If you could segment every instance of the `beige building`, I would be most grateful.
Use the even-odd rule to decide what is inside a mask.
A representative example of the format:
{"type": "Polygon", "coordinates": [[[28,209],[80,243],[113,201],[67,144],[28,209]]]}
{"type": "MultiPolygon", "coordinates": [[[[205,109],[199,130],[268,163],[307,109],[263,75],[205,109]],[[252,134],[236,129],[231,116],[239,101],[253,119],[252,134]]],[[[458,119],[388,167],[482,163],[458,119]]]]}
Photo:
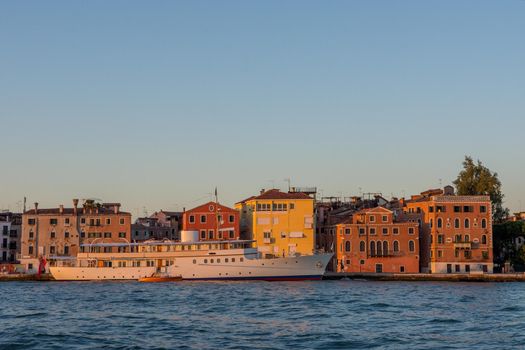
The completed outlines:
{"type": "MultiPolygon", "coordinates": [[[[131,236],[131,213],[120,211],[120,203],[97,203],[91,200],[85,201],[82,206],[78,207],[78,200],[73,199],[73,208],[65,208],[62,204],[58,208],[42,209],[38,208],[38,203],[35,203],[35,208],[24,213],[22,219],[21,252],[19,257],[20,263],[24,265],[26,271],[30,273],[37,272],[41,258],[64,259],[75,256],[78,252],[90,248],[83,248],[81,244],[98,243],[123,243],[130,242],[131,236]]],[[[115,247],[103,247],[103,251],[111,251],[115,247]]]]}

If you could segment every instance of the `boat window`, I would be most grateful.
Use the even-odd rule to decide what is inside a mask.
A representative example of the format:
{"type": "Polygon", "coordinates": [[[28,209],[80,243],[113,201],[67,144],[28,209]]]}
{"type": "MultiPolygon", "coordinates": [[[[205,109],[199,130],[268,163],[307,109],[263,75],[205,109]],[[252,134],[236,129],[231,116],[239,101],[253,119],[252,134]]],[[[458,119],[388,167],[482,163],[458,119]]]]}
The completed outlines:
{"type": "Polygon", "coordinates": [[[207,264],[208,262],[208,260],[206,259],[204,259],[204,263],[207,264]]]}
{"type": "Polygon", "coordinates": [[[214,259],[210,259],[210,263],[214,263],[214,259]]]}
{"type": "Polygon", "coordinates": [[[235,262],[235,258],[232,258],[232,262],[235,262]]]}
{"type": "Polygon", "coordinates": [[[240,262],[243,262],[244,260],[245,259],[241,257],[240,260],[240,262]]]}
{"type": "Polygon", "coordinates": [[[225,262],[228,263],[229,261],[229,259],[227,258],[225,258],[225,262]]]}
{"type": "Polygon", "coordinates": [[[196,259],[193,259],[193,264],[196,264],[196,259]]]}
{"type": "Polygon", "coordinates": [[[217,259],[217,263],[220,263],[220,259],[217,259]]]}

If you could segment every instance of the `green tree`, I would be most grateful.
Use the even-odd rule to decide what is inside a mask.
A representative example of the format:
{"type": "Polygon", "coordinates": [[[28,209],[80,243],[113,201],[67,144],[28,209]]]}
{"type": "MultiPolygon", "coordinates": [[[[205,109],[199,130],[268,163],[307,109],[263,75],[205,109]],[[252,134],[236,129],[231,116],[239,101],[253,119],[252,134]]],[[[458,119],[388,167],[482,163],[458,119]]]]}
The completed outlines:
{"type": "Polygon", "coordinates": [[[501,183],[496,172],[491,172],[488,168],[484,166],[479,159],[476,164],[470,156],[465,156],[465,159],[463,163],[463,169],[459,174],[456,180],[453,182],[456,187],[458,195],[489,195],[492,203],[492,210],[493,222],[498,223],[503,222],[508,215],[508,209],[503,208],[503,198],[504,196],[501,190],[501,183]]]}

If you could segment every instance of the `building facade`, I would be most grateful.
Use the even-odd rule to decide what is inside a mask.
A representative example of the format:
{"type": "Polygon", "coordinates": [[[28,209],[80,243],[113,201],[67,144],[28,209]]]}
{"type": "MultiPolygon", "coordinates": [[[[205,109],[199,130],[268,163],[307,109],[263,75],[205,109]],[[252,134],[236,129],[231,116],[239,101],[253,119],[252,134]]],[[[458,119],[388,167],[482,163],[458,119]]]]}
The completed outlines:
{"type": "Polygon", "coordinates": [[[422,214],[421,229],[422,233],[421,248],[421,256],[423,264],[422,272],[437,273],[493,273],[493,248],[491,202],[489,196],[460,196],[454,194],[454,190],[450,185],[443,190],[439,189],[427,191],[415,196],[406,202],[405,212],[422,214]]]}
{"type": "Polygon", "coordinates": [[[179,230],[177,226],[173,227],[169,221],[165,222],[161,222],[158,218],[151,216],[149,217],[138,218],[135,222],[131,227],[132,241],[143,241],[153,239],[158,240],[162,240],[166,239],[171,240],[178,240],[179,230]]]}
{"type": "Polygon", "coordinates": [[[350,219],[335,226],[336,245],[334,261],[336,265],[333,270],[339,272],[383,273],[419,273],[420,268],[419,249],[419,223],[402,215],[396,215],[395,212],[382,207],[364,209],[352,215],[350,219]]]}
{"type": "Polygon", "coordinates": [[[17,257],[20,247],[22,216],[23,215],[9,212],[2,212],[0,215],[0,264],[10,263],[11,264],[17,262],[17,257]]]}
{"type": "MultiPolygon", "coordinates": [[[[55,258],[74,257],[79,252],[89,248],[81,247],[82,244],[97,243],[125,243],[131,241],[131,213],[120,211],[120,203],[96,203],[91,200],[86,200],[82,206],[78,207],[78,200],[74,199],[72,208],[65,208],[62,204],[58,208],[44,209],[39,209],[37,202],[34,209],[26,211],[22,216],[22,229],[20,262],[24,265],[27,272],[33,273],[37,271],[41,258],[55,258]]],[[[116,247],[92,248],[98,250],[102,249],[107,252],[117,249],[116,247]]]]}
{"type": "Polygon", "coordinates": [[[183,222],[183,230],[188,231],[199,231],[199,240],[204,241],[229,240],[234,239],[239,239],[240,235],[239,223],[240,221],[239,212],[232,208],[211,201],[209,202],[184,212],[182,220],[183,222]]]}
{"type": "Polygon", "coordinates": [[[315,249],[314,204],[314,199],[305,193],[297,192],[285,193],[275,189],[264,191],[258,196],[254,196],[235,204],[241,215],[241,237],[256,240],[259,251],[266,256],[285,256],[298,254],[307,255],[313,254],[315,249]]]}

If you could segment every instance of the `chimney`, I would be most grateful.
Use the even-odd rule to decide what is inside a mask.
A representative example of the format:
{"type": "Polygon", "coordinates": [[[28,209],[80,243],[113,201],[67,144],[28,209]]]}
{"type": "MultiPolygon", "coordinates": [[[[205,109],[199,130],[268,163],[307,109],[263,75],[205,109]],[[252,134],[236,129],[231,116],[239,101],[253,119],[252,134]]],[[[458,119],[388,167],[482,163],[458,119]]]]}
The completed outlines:
{"type": "Polygon", "coordinates": [[[73,199],[73,209],[75,216],[77,213],[77,208],[79,200],[77,199],[73,199]]]}
{"type": "Polygon", "coordinates": [[[260,194],[262,195],[265,191],[265,189],[261,189],[260,194]]]}
{"type": "Polygon", "coordinates": [[[36,202],[34,203],[35,209],[35,214],[38,214],[38,202],[36,202]]]}
{"type": "Polygon", "coordinates": [[[114,205],[114,213],[117,214],[119,213],[120,204],[118,203],[114,205]]]}
{"type": "Polygon", "coordinates": [[[59,213],[62,214],[63,214],[64,208],[65,207],[61,204],[59,207],[59,213]]]}

